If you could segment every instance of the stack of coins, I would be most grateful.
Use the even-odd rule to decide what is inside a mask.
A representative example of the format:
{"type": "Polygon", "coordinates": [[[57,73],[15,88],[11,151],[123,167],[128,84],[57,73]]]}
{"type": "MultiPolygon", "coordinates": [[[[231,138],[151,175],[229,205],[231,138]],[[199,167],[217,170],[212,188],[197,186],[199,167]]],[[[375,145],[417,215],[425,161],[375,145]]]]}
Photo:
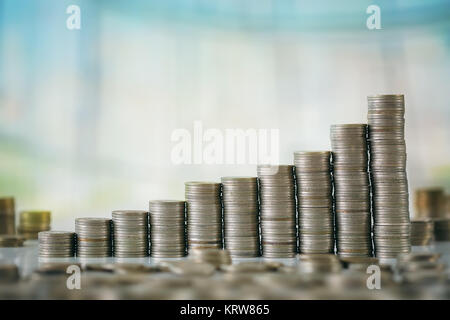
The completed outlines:
{"type": "Polygon", "coordinates": [[[145,257],[149,255],[149,241],[148,232],[149,228],[148,221],[148,212],[140,210],[116,210],[112,212],[114,243],[114,256],[121,258],[136,257],[145,257]]]}
{"type": "Polygon", "coordinates": [[[445,197],[445,208],[444,213],[445,217],[449,217],[450,219],[450,194],[446,194],[445,197]]]}
{"type": "Polygon", "coordinates": [[[149,202],[150,233],[151,243],[151,256],[158,258],[175,258],[185,256],[186,252],[186,237],[185,214],[185,201],[165,200],[154,200],[149,202]]]}
{"type": "Polygon", "coordinates": [[[376,256],[380,258],[395,258],[398,254],[410,252],[411,243],[410,238],[409,203],[408,183],[406,169],[406,146],[404,136],[404,128],[405,122],[404,118],[405,108],[403,95],[377,95],[368,97],[368,116],[370,151],[370,167],[373,201],[374,227],[374,240],[376,256]]]}
{"type": "Polygon", "coordinates": [[[446,197],[443,188],[426,188],[424,189],[419,189],[415,190],[415,196],[414,200],[415,208],[415,217],[420,218],[437,218],[444,217],[445,215],[446,197]]]}
{"type": "Polygon", "coordinates": [[[39,255],[42,257],[57,258],[70,257],[74,257],[76,252],[76,234],[72,232],[58,231],[44,231],[38,233],[39,245],[39,255]]]}
{"type": "Polygon", "coordinates": [[[5,197],[0,199],[0,235],[15,235],[15,202],[13,197],[5,197]]]}
{"type": "Polygon", "coordinates": [[[259,226],[259,215],[258,192],[257,177],[222,177],[222,190],[224,213],[224,241],[225,247],[230,253],[231,257],[256,257],[260,255],[259,226]]]}
{"type": "Polygon", "coordinates": [[[232,262],[229,251],[222,249],[210,249],[194,248],[189,251],[188,258],[196,262],[203,263],[208,263],[218,267],[222,265],[230,265],[232,262]]]}
{"type": "Polygon", "coordinates": [[[371,217],[370,194],[370,186],[368,170],[367,129],[367,124],[342,124],[340,125],[332,125],[330,131],[330,136],[333,154],[333,176],[335,192],[336,225],[337,243],[337,252],[342,257],[348,257],[363,256],[367,257],[372,255],[371,217]]]}
{"type": "Polygon", "coordinates": [[[294,152],[294,159],[297,187],[297,193],[299,248],[301,253],[311,254],[318,253],[334,253],[334,223],[331,172],[331,152],[327,151],[322,152],[294,152]]]}
{"type": "Polygon", "coordinates": [[[430,245],[433,239],[434,233],[434,222],[430,219],[420,219],[422,220],[416,219],[411,221],[411,245],[416,246],[426,246],[430,245]]]}
{"type": "Polygon", "coordinates": [[[77,234],[77,257],[108,257],[112,256],[112,223],[111,219],[103,218],[77,218],[75,221],[75,230],[77,234]]]}
{"type": "Polygon", "coordinates": [[[257,169],[260,185],[260,215],[262,246],[263,256],[269,258],[287,258],[294,257],[297,251],[296,211],[295,186],[293,167],[292,165],[281,165],[277,166],[265,165],[259,165],[257,169]]]}
{"type": "Polygon", "coordinates": [[[42,231],[47,231],[51,229],[51,215],[50,211],[24,211],[20,213],[20,222],[18,228],[18,233],[22,235],[27,239],[38,239],[38,233],[42,231]]]}
{"type": "Polygon", "coordinates": [[[9,247],[22,247],[25,240],[26,240],[23,236],[15,235],[0,235],[0,248],[9,247]]]}
{"type": "Polygon", "coordinates": [[[436,241],[450,241],[450,218],[441,218],[439,219],[435,219],[434,222],[434,236],[436,241]]]}
{"type": "Polygon", "coordinates": [[[221,184],[213,182],[185,182],[185,196],[187,204],[188,251],[192,248],[222,248],[222,213],[221,190],[221,184]]]}

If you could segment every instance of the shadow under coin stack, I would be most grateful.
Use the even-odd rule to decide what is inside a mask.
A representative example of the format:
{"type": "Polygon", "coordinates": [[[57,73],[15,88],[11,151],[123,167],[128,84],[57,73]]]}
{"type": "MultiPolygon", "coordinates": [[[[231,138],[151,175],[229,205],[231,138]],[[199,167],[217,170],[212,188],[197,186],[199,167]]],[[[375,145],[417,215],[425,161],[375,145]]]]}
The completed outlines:
{"type": "Polygon", "coordinates": [[[149,202],[150,235],[151,243],[150,251],[152,257],[159,258],[175,258],[184,257],[186,254],[186,240],[185,211],[185,201],[167,200],[154,200],[149,202]]]}
{"type": "Polygon", "coordinates": [[[405,108],[403,95],[377,95],[368,97],[368,116],[370,151],[370,168],[373,199],[374,229],[374,237],[375,253],[378,258],[393,258],[402,253],[407,253],[411,250],[409,208],[409,198],[406,168],[406,147],[404,135],[405,122],[404,118],[405,108]]]}
{"type": "Polygon", "coordinates": [[[262,246],[263,256],[267,258],[289,258],[294,257],[297,251],[296,216],[295,183],[292,165],[281,165],[277,166],[263,165],[258,165],[257,170],[260,186],[260,215],[262,246]]]}
{"type": "Polygon", "coordinates": [[[259,232],[259,215],[258,192],[257,177],[222,177],[222,191],[224,214],[224,241],[225,247],[229,252],[232,257],[256,257],[260,255],[259,232]]]}
{"type": "Polygon", "coordinates": [[[51,227],[51,215],[50,211],[24,211],[20,213],[20,220],[18,228],[18,233],[25,237],[27,239],[38,239],[38,233],[42,231],[49,231],[51,227]]]}
{"type": "Polygon", "coordinates": [[[187,204],[187,216],[188,250],[192,248],[207,248],[218,249],[222,248],[222,214],[221,191],[221,184],[213,182],[185,182],[185,196],[187,204]]]}
{"type": "Polygon", "coordinates": [[[370,186],[368,168],[367,135],[367,124],[341,124],[339,125],[332,125],[330,129],[330,134],[333,156],[333,173],[336,220],[337,253],[342,257],[353,257],[358,256],[367,257],[372,255],[371,217],[370,198],[370,186]]]}
{"type": "Polygon", "coordinates": [[[58,231],[43,231],[38,234],[39,244],[39,253],[40,257],[47,258],[55,258],[74,257],[76,252],[76,233],[72,232],[58,231]]]}
{"type": "Polygon", "coordinates": [[[112,212],[114,243],[113,241],[114,249],[114,256],[121,258],[134,258],[145,257],[149,255],[149,243],[148,232],[149,228],[148,223],[148,212],[140,210],[116,210],[112,212]]]}
{"type": "Polygon", "coordinates": [[[15,202],[13,197],[5,197],[0,199],[0,235],[15,235],[15,202]]]}
{"type": "Polygon", "coordinates": [[[297,187],[298,228],[299,240],[299,249],[301,253],[309,254],[322,253],[334,253],[334,226],[331,169],[330,163],[331,157],[331,152],[327,151],[321,152],[294,152],[294,159],[297,187]]]}
{"type": "Polygon", "coordinates": [[[77,256],[86,258],[99,257],[112,257],[112,223],[111,219],[103,218],[77,218],[75,221],[75,228],[77,235],[77,256]]]}

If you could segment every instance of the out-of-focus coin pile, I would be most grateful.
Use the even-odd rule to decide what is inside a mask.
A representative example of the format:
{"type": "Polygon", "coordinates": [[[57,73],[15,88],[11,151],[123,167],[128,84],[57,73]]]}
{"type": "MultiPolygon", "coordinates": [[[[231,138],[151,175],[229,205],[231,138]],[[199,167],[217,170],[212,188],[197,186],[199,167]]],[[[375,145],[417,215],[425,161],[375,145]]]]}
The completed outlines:
{"type": "Polygon", "coordinates": [[[450,218],[442,218],[440,219],[435,219],[434,222],[434,236],[436,241],[450,241],[450,218]]]}
{"type": "Polygon", "coordinates": [[[74,232],[56,231],[43,231],[38,234],[39,244],[39,256],[45,258],[59,258],[74,257],[76,252],[76,235],[74,232]]]}
{"type": "Polygon", "coordinates": [[[140,210],[116,210],[112,212],[114,243],[114,256],[122,258],[139,257],[144,257],[149,255],[149,241],[148,232],[149,228],[148,219],[148,212],[140,210]]]}
{"type": "Polygon", "coordinates": [[[77,236],[77,257],[111,257],[113,252],[112,247],[112,220],[105,218],[77,218],[75,221],[75,229],[77,236]]]}
{"type": "Polygon", "coordinates": [[[221,177],[224,221],[224,245],[232,257],[256,257],[260,255],[259,212],[257,177],[221,177]]]}
{"type": "Polygon", "coordinates": [[[295,188],[294,174],[292,165],[281,165],[277,166],[265,165],[260,165],[256,168],[260,184],[260,219],[263,256],[267,258],[285,258],[294,257],[297,251],[296,209],[295,188]]]}
{"type": "Polygon", "coordinates": [[[15,202],[13,197],[4,197],[0,199],[0,235],[14,235],[16,231],[15,228],[15,202]]]}
{"type": "Polygon", "coordinates": [[[47,231],[51,229],[51,211],[22,211],[20,214],[20,220],[18,228],[18,233],[25,237],[27,239],[38,239],[38,233],[42,231],[47,231]]]}
{"type": "Polygon", "coordinates": [[[167,200],[154,200],[149,202],[150,235],[151,249],[151,256],[157,258],[176,258],[186,256],[186,231],[185,218],[186,214],[185,205],[185,201],[167,200]]]}
{"type": "Polygon", "coordinates": [[[404,95],[376,95],[368,97],[368,116],[370,151],[370,167],[373,202],[374,228],[373,227],[375,250],[376,256],[380,258],[395,258],[398,254],[410,252],[411,247],[410,236],[409,203],[408,183],[406,169],[406,147],[404,133],[405,121],[404,116],[405,110],[404,95]]]}
{"type": "Polygon", "coordinates": [[[198,262],[205,263],[209,263],[217,267],[221,265],[228,265],[232,262],[230,254],[228,250],[218,249],[204,249],[194,248],[189,251],[188,259],[198,262]]]}
{"type": "Polygon", "coordinates": [[[443,188],[434,187],[434,188],[416,189],[414,195],[415,217],[420,218],[443,218],[446,214],[446,197],[443,188]]]}
{"type": "Polygon", "coordinates": [[[447,267],[440,259],[439,254],[418,253],[399,256],[398,263],[393,265],[383,265],[376,258],[364,257],[346,257],[339,259],[337,255],[319,254],[303,254],[298,256],[298,260],[292,259],[292,263],[286,264],[270,261],[249,261],[231,264],[230,256],[226,250],[212,249],[192,249],[188,259],[180,260],[161,261],[156,264],[128,262],[127,263],[51,262],[39,263],[38,267],[29,275],[20,277],[16,266],[0,261],[0,299],[187,299],[191,300],[212,299],[388,299],[441,299],[448,298],[448,282],[447,267]],[[82,290],[67,290],[67,268],[74,265],[82,269],[81,278],[82,290]],[[373,270],[380,270],[380,290],[368,290],[368,285],[376,285],[377,281],[372,281],[373,270]]]}
{"type": "Polygon", "coordinates": [[[366,273],[369,266],[375,265],[379,265],[379,259],[374,257],[354,256],[356,257],[340,257],[340,259],[344,267],[350,270],[355,271],[360,271],[366,273]]]}
{"type": "Polygon", "coordinates": [[[416,246],[426,246],[430,245],[433,240],[434,234],[434,222],[430,219],[417,219],[411,221],[411,245],[416,246]]]}
{"type": "Polygon", "coordinates": [[[421,284],[428,283],[436,283],[448,280],[448,276],[445,275],[445,271],[446,265],[442,262],[440,260],[441,255],[434,253],[427,253],[412,253],[399,255],[395,267],[400,275],[403,283],[421,284]]]}
{"type": "Polygon", "coordinates": [[[331,172],[331,154],[328,150],[321,152],[294,152],[294,161],[296,177],[297,189],[298,225],[299,247],[300,252],[313,254],[316,253],[334,253],[334,223],[331,172]]]}
{"type": "Polygon", "coordinates": [[[342,256],[372,256],[372,251],[370,189],[368,170],[367,131],[367,125],[363,124],[343,124],[339,125],[332,125],[330,131],[330,135],[333,154],[333,177],[335,190],[334,192],[336,216],[336,226],[337,248],[338,254],[342,256]]]}
{"type": "Polygon", "coordinates": [[[0,284],[5,284],[10,283],[14,284],[20,279],[19,270],[17,266],[17,265],[9,263],[0,263],[0,284]]]}
{"type": "Polygon", "coordinates": [[[221,190],[221,184],[213,182],[185,182],[185,197],[187,204],[187,223],[188,245],[188,251],[192,248],[222,248],[222,213],[221,190]]]}
{"type": "Polygon", "coordinates": [[[336,273],[341,271],[342,265],[337,256],[333,254],[298,254],[299,263],[299,267],[301,272],[308,273],[336,273]]]}
{"type": "Polygon", "coordinates": [[[18,235],[0,235],[0,248],[15,247],[22,247],[26,239],[22,236],[18,235]]]}

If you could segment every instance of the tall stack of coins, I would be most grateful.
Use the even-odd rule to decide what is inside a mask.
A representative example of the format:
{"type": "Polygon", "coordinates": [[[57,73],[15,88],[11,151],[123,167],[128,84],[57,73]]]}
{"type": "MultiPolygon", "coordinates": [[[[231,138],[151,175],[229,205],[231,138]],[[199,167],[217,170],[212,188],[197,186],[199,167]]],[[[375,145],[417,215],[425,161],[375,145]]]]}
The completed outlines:
{"type": "Polygon", "coordinates": [[[411,221],[411,245],[416,246],[426,246],[430,245],[433,239],[434,233],[434,222],[430,219],[417,219],[411,221]]]}
{"type": "Polygon", "coordinates": [[[154,200],[149,202],[150,235],[151,241],[151,256],[157,258],[174,258],[186,256],[186,246],[185,201],[165,200],[154,200]]]}
{"type": "Polygon", "coordinates": [[[145,257],[149,255],[149,243],[148,232],[149,228],[148,221],[148,212],[140,210],[116,210],[112,212],[114,243],[114,256],[121,258],[136,257],[145,257]]]}
{"type": "Polygon", "coordinates": [[[58,231],[43,231],[38,234],[39,244],[39,254],[41,257],[56,258],[70,257],[74,257],[76,252],[76,234],[72,232],[58,231]]]}
{"type": "Polygon", "coordinates": [[[260,255],[259,226],[259,215],[258,192],[257,177],[222,177],[222,192],[224,212],[224,241],[225,247],[230,253],[231,257],[256,257],[260,255]]]}
{"type": "Polygon", "coordinates": [[[294,152],[294,159],[297,187],[298,226],[299,242],[299,248],[301,253],[309,254],[322,253],[334,253],[334,223],[331,172],[331,152],[327,151],[321,152],[294,152]]]}
{"type": "Polygon", "coordinates": [[[374,228],[374,240],[376,256],[380,258],[395,258],[398,254],[410,252],[410,238],[409,201],[408,185],[406,169],[406,147],[404,133],[405,120],[404,119],[405,107],[403,95],[377,95],[368,97],[368,116],[370,151],[370,166],[373,200],[374,228]]]}
{"type": "Polygon", "coordinates": [[[296,220],[296,210],[295,187],[294,174],[292,165],[281,165],[277,166],[263,165],[259,165],[257,171],[260,184],[260,215],[262,246],[263,256],[269,258],[287,258],[294,257],[297,251],[296,220]]]}
{"type": "Polygon", "coordinates": [[[426,188],[415,190],[415,196],[414,200],[415,208],[415,217],[420,218],[440,218],[445,216],[446,197],[443,188],[426,188]]]}
{"type": "Polygon", "coordinates": [[[0,199],[0,235],[15,235],[15,202],[13,197],[4,197],[0,199]]]}
{"type": "Polygon", "coordinates": [[[75,228],[77,235],[77,257],[108,257],[112,256],[112,223],[111,219],[103,218],[77,218],[75,221],[75,228]]]}
{"type": "Polygon", "coordinates": [[[337,241],[337,252],[341,257],[368,256],[372,255],[371,217],[370,194],[370,186],[368,170],[367,129],[367,124],[342,124],[340,125],[332,125],[330,131],[330,135],[333,154],[333,174],[335,193],[336,227],[337,241]]]}
{"type": "Polygon", "coordinates": [[[211,248],[215,249],[222,248],[222,213],[221,190],[221,184],[213,182],[185,182],[185,196],[187,204],[188,249],[195,248],[211,248]]]}
{"type": "Polygon", "coordinates": [[[38,233],[42,231],[47,231],[51,229],[51,215],[50,211],[22,211],[20,214],[20,220],[18,228],[18,233],[25,237],[27,239],[38,239],[38,233]]]}

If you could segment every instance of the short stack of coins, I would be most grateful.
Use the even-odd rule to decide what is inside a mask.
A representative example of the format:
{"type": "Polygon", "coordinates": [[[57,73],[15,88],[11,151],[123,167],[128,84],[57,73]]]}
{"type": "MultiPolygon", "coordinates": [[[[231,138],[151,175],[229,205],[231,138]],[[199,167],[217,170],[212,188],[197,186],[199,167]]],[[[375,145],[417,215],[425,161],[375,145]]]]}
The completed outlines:
{"type": "Polygon", "coordinates": [[[149,255],[149,240],[148,233],[149,229],[148,218],[148,212],[141,210],[116,210],[112,212],[114,243],[113,241],[114,249],[114,256],[121,258],[134,258],[145,257],[149,255]]]}
{"type": "Polygon", "coordinates": [[[420,218],[441,218],[445,216],[446,206],[446,197],[443,188],[424,188],[415,190],[414,197],[415,213],[415,217],[420,218]]]}
{"type": "Polygon", "coordinates": [[[305,254],[328,253],[334,253],[334,223],[331,172],[331,152],[327,151],[320,152],[294,152],[294,161],[296,177],[297,189],[298,226],[299,242],[299,248],[300,252],[305,254]]]}
{"type": "Polygon", "coordinates": [[[185,182],[185,196],[187,204],[187,217],[188,251],[192,248],[205,248],[218,249],[222,248],[222,213],[221,190],[221,184],[214,182],[194,182],[185,182]]]}
{"type": "Polygon", "coordinates": [[[38,233],[42,231],[49,231],[51,228],[51,211],[23,211],[20,213],[20,217],[18,229],[18,233],[25,237],[27,239],[38,239],[38,233]]]}
{"type": "MultiPolygon", "coordinates": [[[[23,236],[19,235],[0,235],[0,248],[15,247],[22,247],[26,239],[23,236]]],[[[1,262],[1,258],[0,260],[1,262]]]]}
{"type": "Polygon", "coordinates": [[[430,219],[416,219],[411,221],[411,245],[416,246],[426,246],[430,245],[433,240],[434,236],[434,222],[430,219]]]}
{"type": "Polygon", "coordinates": [[[224,245],[232,257],[256,257],[260,255],[259,226],[258,186],[256,177],[224,177],[221,179],[222,185],[223,211],[224,221],[224,245]]]}
{"type": "Polygon", "coordinates": [[[40,257],[47,258],[63,258],[74,257],[76,252],[76,233],[72,232],[60,231],[43,231],[38,234],[39,246],[39,253],[40,257]]]}
{"type": "Polygon", "coordinates": [[[434,236],[436,241],[450,241],[450,218],[441,218],[437,219],[434,219],[434,236]]]}
{"type": "Polygon", "coordinates": [[[370,185],[368,169],[367,130],[367,124],[342,124],[338,125],[332,125],[330,129],[330,134],[333,156],[333,171],[334,191],[336,218],[337,252],[342,257],[353,257],[358,256],[367,257],[372,255],[371,217],[370,194],[370,185]]]}
{"type": "Polygon", "coordinates": [[[294,174],[292,165],[280,165],[276,166],[268,165],[258,165],[257,172],[260,184],[260,221],[261,227],[262,249],[263,256],[267,258],[289,258],[294,257],[297,251],[296,209],[295,188],[294,174]]]}
{"type": "Polygon", "coordinates": [[[75,221],[75,230],[77,234],[77,256],[86,258],[99,257],[108,257],[112,256],[112,220],[105,218],[77,218],[75,221]]]}
{"type": "Polygon", "coordinates": [[[185,209],[185,201],[167,200],[154,200],[149,202],[150,236],[151,247],[150,248],[151,256],[157,258],[178,258],[186,255],[186,231],[185,218],[186,214],[185,209]]]}
{"type": "Polygon", "coordinates": [[[15,202],[13,197],[4,197],[0,199],[0,235],[14,235],[16,230],[15,229],[15,202]]]}
{"type": "Polygon", "coordinates": [[[368,113],[370,160],[370,168],[373,202],[374,228],[374,237],[375,253],[378,258],[394,258],[400,254],[410,252],[411,243],[410,238],[409,198],[406,168],[406,147],[404,133],[405,122],[404,118],[405,108],[404,95],[377,95],[368,97],[368,113]]]}

